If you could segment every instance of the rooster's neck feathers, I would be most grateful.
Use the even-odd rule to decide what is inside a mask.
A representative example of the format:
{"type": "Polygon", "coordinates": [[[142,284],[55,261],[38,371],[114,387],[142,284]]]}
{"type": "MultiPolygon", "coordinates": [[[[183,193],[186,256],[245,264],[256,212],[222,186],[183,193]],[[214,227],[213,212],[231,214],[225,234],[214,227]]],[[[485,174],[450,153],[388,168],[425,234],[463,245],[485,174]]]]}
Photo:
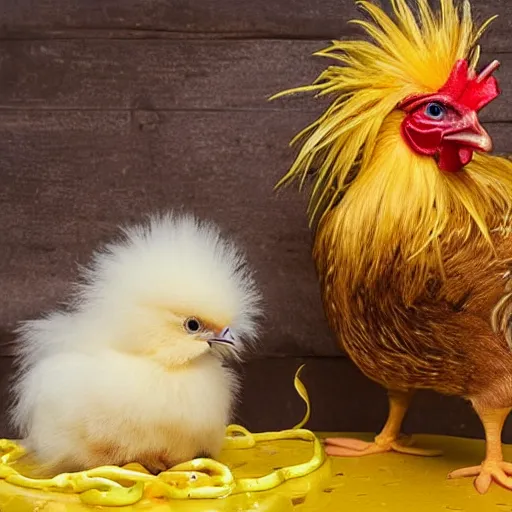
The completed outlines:
{"type": "Polygon", "coordinates": [[[447,244],[453,249],[465,240],[476,239],[484,252],[492,255],[492,232],[512,205],[512,162],[501,158],[477,154],[462,172],[446,174],[439,170],[434,159],[413,153],[401,137],[400,127],[405,115],[397,106],[408,97],[435,93],[445,84],[456,62],[465,58],[475,70],[479,57],[478,40],[492,19],[477,28],[472,19],[469,2],[457,5],[451,0],[440,0],[440,12],[434,12],[425,0],[414,0],[415,15],[405,0],[392,0],[394,19],[372,3],[365,1],[358,3],[372,20],[354,22],[364,28],[372,40],[337,41],[317,55],[337,60],[337,64],[326,69],[312,85],[296,88],[279,95],[313,90],[318,96],[335,95],[334,100],[325,112],[293,140],[303,142],[297,158],[278,186],[298,179],[302,185],[312,170],[314,180],[310,203],[310,219],[319,221],[315,253],[320,272],[328,274],[331,267],[337,267],[337,277],[357,287],[363,285],[372,287],[386,265],[393,265],[403,284],[402,290],[414,295],[420,291],[431,273],[441,271],[447,244]]]}

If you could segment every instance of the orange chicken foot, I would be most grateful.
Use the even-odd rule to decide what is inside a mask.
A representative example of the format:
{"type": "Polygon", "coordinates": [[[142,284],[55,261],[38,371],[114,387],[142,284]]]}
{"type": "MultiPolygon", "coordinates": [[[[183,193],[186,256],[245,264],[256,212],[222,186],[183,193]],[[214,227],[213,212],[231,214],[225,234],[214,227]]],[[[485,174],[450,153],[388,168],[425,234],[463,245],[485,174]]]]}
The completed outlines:
{"type": "Polygon", "coordinates": [[[328,455],[333,456],[341,456],[356,457],[393,451],[405,454],[420,456],[436,456],[441,455],[441,451],[423,449],[412,446],[412,441],[410,437],[401,436],[400,431],[402,423],[414,393],[413,391],[392,391],[388,391],[389,403],[389,414],[385,425],[380,434],[375,437],[374,441],[370,443],[355,439],[345,438],[328,438],[325,442],[325,450],[328,455]]]}
{"type": "Polygon", "coordinates": [[[506,409],[486,410],[477,411],[485,430],[486,442],[486,454],[485,459],[481,465],[457,470],[449,474],[447,478],[476,477],[474,484],[477,491],[481,494],[486,493],[489,489],[493,480],[507,489],[512,490],[512,464],[503,461],[501,438],[503,426],[507,417],[512,409],[507,407],[506,409]]]}

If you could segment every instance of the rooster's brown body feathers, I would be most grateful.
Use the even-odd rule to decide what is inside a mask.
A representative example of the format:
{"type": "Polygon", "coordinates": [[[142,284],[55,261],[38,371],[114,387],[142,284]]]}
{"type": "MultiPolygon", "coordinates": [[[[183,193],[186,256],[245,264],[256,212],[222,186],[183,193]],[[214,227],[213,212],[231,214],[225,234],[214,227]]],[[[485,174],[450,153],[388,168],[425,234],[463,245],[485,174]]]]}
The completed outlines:
{"type": "MultiPolygon", "coordinates": [[[[492,233],[496,254],[489,254],[487,242],[481,236],[469,241],[454,234],[445,242],[441,242],[445,275],[431,275],[422,291],[409,306],[403,303],[401,286],[408,286],[399,279],[404,272],[402,260],[398,257],[385,266],[377,282],[372,282],[370,290],[364,278],[349,288],[336,282],[336,269],[339,265],[335,251],[323,246],[324,237],[319,237],[315,252],[315,260],[320,280],[327,317],[343,348],[366,376],[389,389],[432,389],[441,393],[472,398],[493,407],[505,407],[512,404],[512,352],[510,348],[510,324],[512,309],[512,241],[502,217],[494,219],[492,233]]],[[[320,229],[329,230],[330,217],[326,217],[320,229]]]]}

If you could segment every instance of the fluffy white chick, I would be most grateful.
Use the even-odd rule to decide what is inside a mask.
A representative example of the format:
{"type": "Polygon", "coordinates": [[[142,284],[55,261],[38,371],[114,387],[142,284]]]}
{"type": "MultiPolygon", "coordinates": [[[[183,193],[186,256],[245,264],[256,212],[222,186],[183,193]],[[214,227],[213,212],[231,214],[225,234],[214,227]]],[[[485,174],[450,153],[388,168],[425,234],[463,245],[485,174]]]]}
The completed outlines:
{"type": "Polygon", "coordinates": [[[123,230],[122,238],[96,253],[91,265],[86,268],[67,308],[36,320],[25,322],[19,329],[19,371],[13,387],[14,402],[11,417],[27,448],[45,469],[52,472],[80,470],[107,464],[138,462],[154,473],[180,462],[201,456],[217,457],[238,388],[238,379],[228,365],[230,357],[239,357],[245,345],[255,339],[260,309],[260,295],[244,256],[233,243],[223,239],[217,227],[191,217],[169,214],[150,218],[147,223],[123,230]]]}

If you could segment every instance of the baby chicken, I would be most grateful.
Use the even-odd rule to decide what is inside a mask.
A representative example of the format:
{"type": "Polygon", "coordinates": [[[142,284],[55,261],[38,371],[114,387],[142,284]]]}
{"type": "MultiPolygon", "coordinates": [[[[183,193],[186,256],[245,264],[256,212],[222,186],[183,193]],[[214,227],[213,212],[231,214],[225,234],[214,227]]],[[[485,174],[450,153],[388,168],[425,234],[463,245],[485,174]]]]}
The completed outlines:
{"type": "Polygon", "coordinates": [[[66,310],[54,312],[41,319],[25,322],[19,329],[19,371],[13,387],[14,402],[11,413],[13,423],[23,437],[23,443],[44,469],[54,472],[80,470],[103,465],[138,462],[154,474],[194,457],[216,457],[220,450],[238,387],[238,379],[228,365],[229,361],[240,356],[244,342],[255,340],[261,301],[253,276],[242,253],[231,243],[222,238],[217,227],[188,216],[167,215],[150,218],[147,223],[123,230],[122,239],[106,246],[85,270],[66,310]]]}

